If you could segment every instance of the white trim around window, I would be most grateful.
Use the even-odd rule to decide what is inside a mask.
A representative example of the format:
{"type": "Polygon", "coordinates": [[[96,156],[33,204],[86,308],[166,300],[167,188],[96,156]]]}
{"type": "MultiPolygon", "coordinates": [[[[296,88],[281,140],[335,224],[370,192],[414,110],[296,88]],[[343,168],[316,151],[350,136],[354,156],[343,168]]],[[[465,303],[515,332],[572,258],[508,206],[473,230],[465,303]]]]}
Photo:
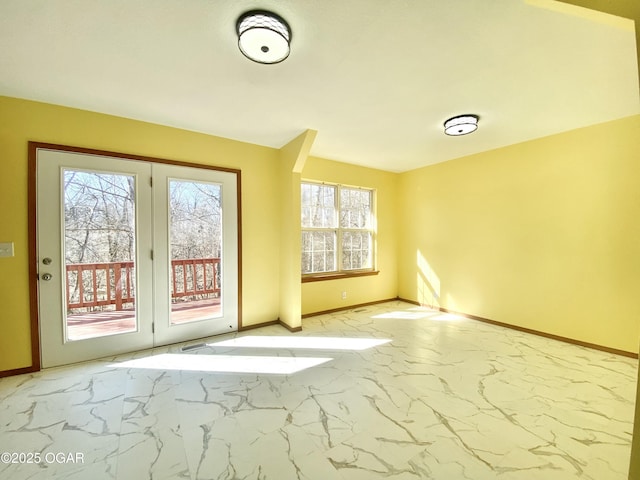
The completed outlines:
{"type": "Polygon", "coordinates": [[[336,277],[375,274],[375,191],[368,188],[304,181],[301,184],[302,270],[303,280],[313,281],[309,277],[331,278],[336,277]]]}

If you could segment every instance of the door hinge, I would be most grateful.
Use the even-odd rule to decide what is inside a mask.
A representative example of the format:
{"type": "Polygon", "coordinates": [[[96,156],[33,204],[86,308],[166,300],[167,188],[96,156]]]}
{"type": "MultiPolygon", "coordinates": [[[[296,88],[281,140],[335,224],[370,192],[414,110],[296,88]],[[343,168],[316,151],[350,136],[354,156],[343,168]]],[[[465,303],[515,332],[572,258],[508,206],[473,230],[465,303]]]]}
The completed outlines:
{"type": "Polygon", "coordinates": [[[152,333],[155,333],[155,323],[152,323],[151,327],[152,331],[152,333]]]}
{"type": "Polygon", "coordinates": [[[154,260],[154,252],[152,248],[150,251],[150,256],[151,260],[154,260]]]}
{"type": "Polygon", "coordinates": [[[150,186],[153,187],[153,177],[150,177],[149,180],[150,186]]]}

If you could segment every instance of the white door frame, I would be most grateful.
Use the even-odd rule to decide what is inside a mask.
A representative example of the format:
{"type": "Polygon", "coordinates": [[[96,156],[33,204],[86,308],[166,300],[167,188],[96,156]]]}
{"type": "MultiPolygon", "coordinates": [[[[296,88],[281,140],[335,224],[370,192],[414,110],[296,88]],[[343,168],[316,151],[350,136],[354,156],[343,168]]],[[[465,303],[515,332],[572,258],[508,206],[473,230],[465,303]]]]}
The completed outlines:
{"type": "Polygon", "coordinates": [[[153,164],[154,244],[154,285],[156,289],[154,315],[154,340],[156,346],[169,344],[238,330],[238,272],[236,268],[225,268],[226,264],[236,264],[238,259],[237,205],[236,182],[235,175],[229,172],[211,171],[172,165],[153,164]],[[223,287],[221,300],[222,316],[214,319],[172,325],[170,321],[170,309],[167,301],[170,297],[169,271],[170,243],[168,223],[168,182],[175,179],[219,184],[222,191],[222,234],[223,258],[221,283],[223,287]]]}
{"type": "Polygon", "coordinates": [[[151,210],[150,164],[90,155],[41,149],[38,153],[38,200],[37,205],[38,229],[39,318],[43,319],[40,323],[42,365],[46,367],[63,365],[152,347],[153,290],[151,282],[136,281],[135,296],[136,327],[134,331],[75,341],[70,341],[67,334],[66,305],[66,271],[64,259],[65,248],[61,222],[64,197],[63,168],[94,173],[113,173],[133,176],[135,184],[135,242],[136,246],[135,265],[136,279],[151,278],[153,268],[150,253],[152,242],[152,221],[144,212],[151,210]]]}
{"type": "MultiPolygon", "coordinates": [[[[241,224],[241,171],[236,169],[223,168],[128,154],[69,146],[34,142],[29,142],[29,223],[30,293],[32,366],[22,369],[20,373],[28,371],[38,371],[43,364],[41,354],[41,324],[39,310],[39,298],[42,288],[46,288],[38,277],[41,264],[38,249],[38,236],[37,199],[38,181],[37,177],[38,165],[38,153],[44,150],[110,158],[151,164],[180,166],[201,170],[212,170],[220,172],[225,172],[230,175],[228,181],[232,182],[235,176],[235,195],[237,228],[234,243],[236,250],[237,274],[231,280],[237,286],[235,298],[231,300],[232,306],[227,303],[227,307],[236,314],[237,321],[231,329],[238,330],[242,329],[242,297],[241,293],[242,277],[241,224]]],[[[136,350],[140,347],[132,346],[123,349],[127,351],[136,350]]],[[[219,331],[205,334],[206,336],[222,332],[219,331]]],[[[103,355],[97,352],[94,358],[98,358],[103,355]]]]}

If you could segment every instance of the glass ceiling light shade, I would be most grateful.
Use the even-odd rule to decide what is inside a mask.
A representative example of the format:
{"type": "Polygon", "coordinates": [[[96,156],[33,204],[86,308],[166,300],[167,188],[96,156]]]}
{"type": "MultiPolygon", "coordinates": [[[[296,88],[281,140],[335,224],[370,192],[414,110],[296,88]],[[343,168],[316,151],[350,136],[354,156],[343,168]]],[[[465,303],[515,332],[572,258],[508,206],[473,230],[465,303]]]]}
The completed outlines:
{"type": "Polygon", "coordinates": [[[238,44],[241,51],[246,57],[258,63],[267,64],[279,63],[288,57],[290,50],[291,31],[286,21],[276,14],[266,11],[254,10],[245,13],[239,17],[237,24],[238,44]]]}
{"type": "Polygon", "coordinates": [[[467,114],[449,118],[444,124],[444,130],[447,135],[454,136],[466,135],[475,131],[478,127],[478,123],[479,117],[476,115],[467,114]]]}

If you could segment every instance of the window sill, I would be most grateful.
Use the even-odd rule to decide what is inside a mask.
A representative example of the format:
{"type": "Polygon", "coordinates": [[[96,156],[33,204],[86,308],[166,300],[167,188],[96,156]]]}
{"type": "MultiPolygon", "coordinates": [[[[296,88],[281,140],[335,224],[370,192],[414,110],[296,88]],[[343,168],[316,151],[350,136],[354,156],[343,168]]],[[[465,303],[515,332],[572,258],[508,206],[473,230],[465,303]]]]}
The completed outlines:
{"type": "Polygon", "coordinates": [[[318,274],[314,274],[302,276],[301,282],[304,283],[315,282],[319,281],[332,280],[357,277],[378,275],[380,271],[374,270],[370,271],[344,272],[334,273],[318,274]]]}

